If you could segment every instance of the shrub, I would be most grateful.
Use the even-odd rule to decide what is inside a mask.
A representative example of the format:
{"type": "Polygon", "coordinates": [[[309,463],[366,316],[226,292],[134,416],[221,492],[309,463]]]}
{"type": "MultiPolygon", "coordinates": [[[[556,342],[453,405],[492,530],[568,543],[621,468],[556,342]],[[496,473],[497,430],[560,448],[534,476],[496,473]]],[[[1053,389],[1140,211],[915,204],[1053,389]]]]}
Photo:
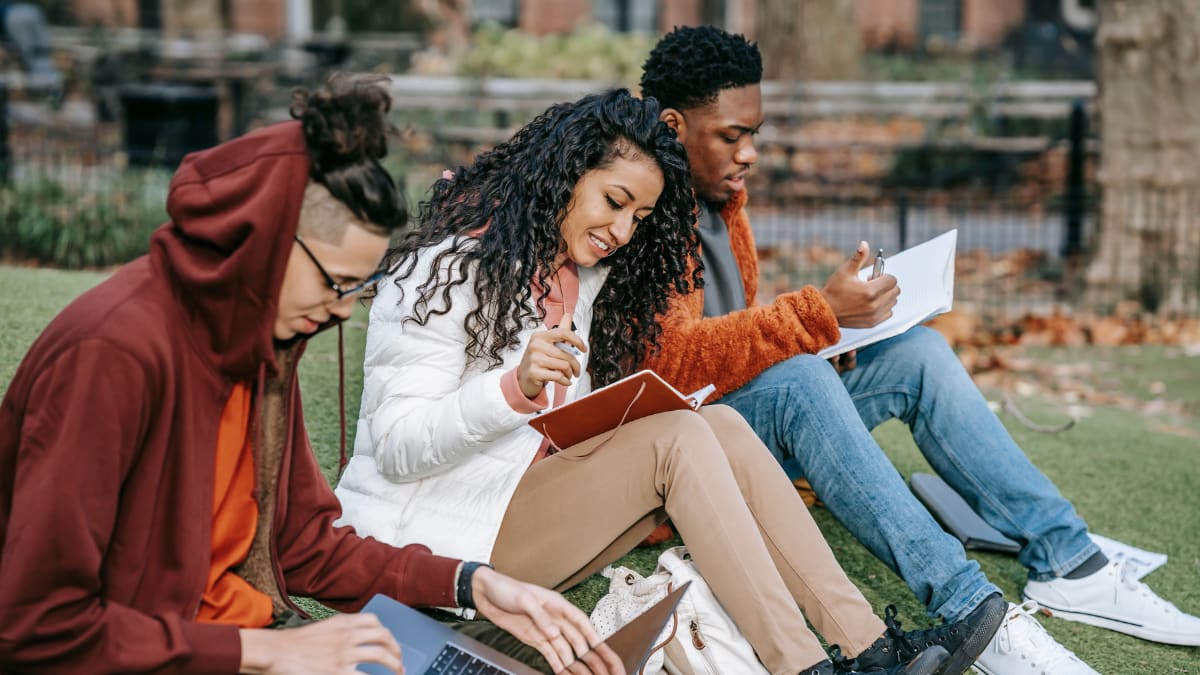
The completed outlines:
{"type": "Polygon", "coordinates": [[[166,220],[165,199],[169,176],[158,172],[128,172],[114,183],[100,188],[67,186],[56,180],[41,178],[20,185],[0,187],[0,256],[35,261],[44,265],[72,269],[102,267],[127,262],[147,252],[150,233],[166,220]]]}
{"type": "Polygon", "coordinates": [[[471,48],[460,58],[458,74],[479,77],[504,77],[585,79],[624,84],[636,89],[642,65],[656,41],[655,35],[634,33],[617,34],[596,23],[567,34],[556,34],[534,37],[515,29],[505,29],[490,23],[474,33],[471,48]]]}

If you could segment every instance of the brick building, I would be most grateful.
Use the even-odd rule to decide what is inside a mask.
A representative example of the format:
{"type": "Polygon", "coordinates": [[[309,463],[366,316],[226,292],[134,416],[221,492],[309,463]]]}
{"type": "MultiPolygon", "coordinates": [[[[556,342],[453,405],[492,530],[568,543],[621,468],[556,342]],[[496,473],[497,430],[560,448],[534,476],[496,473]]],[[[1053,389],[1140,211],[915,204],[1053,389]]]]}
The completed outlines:
{"type": "MultiPolygon", "coordinates": [[[[713,23],[755,38],[755,0],[469,0],[471,22],[493,21],[515,27],[536,35],[569,31],[582,24],[599,22],[617,31],[665,32],[674,26],[713,23]]],[[[73,0],[74,12],[80,23],[113,27],[138,27],[160,29],[171,35],[195,35],[222,29],[259,34],[271,40],[308,35],[312,30],[315,0],[73,0]]],[[[916,48],[933,39],[985,48],[998,46],[1009,32],[1026,20],[1028,0],[856,0],[858,22],[864,45],[869,49],[892,48],[904,50],[916,48]]],[[[1063,5],[1078,5],[1081,0],[1063,0],[1063,5]]]]}
{"type": "Polygon", "coordinates": [[[311,0],[72,0],[72,8],[77,22],[86,25],[96,25],[110,28],[133,27],[160,30],[171,36],[200,36],[209,33],[227,30],[236,33],[255,33],[274,41],[292,35],[302,35],[311,31],[311,0]]]}
{"type": "MultiPolygon", "coordinates": [[[[539,34],[568,31],[580,24],[596,21],[616,30],[666,32],[676,25],[716,24],[755,39],[755,0],[473,0],[472,10],[477,19],[486,19],[517,26],[530,33],[539,34]]],[[[913,49],[934,38],[980,47],[997,47],[1009,32],[1025,20],[1027,0],[856,0],[858,22],[864,45],[870,49],[888,48],[913,49]]]]}

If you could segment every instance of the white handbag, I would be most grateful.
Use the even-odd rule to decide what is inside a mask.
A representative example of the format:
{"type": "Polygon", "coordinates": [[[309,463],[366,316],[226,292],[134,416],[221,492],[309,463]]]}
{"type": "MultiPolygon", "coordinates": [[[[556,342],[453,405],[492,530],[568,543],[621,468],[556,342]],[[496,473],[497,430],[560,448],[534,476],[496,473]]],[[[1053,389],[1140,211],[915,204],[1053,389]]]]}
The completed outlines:
{"type": "MultiPolygon", "coordinates": [[[[669,591],[670,578],[668,573],[657,573],[647,578],[627,567],[605,567],[602,574],[610,579],[609,592],[598,601],[591,614],[591,620],[600,636],[605,639],[667,595],[669,591]]],[[[649,657],[639,672],[640,675],[657,675],[664,672],[665,645],[673,638],[677,627],[677,616],[672,616],[656,639],[649,657]]]]}
{"type": "Polygon", "coordinates": [[[681,600],[672,618],[657,638],[649,660],[640,672],[651,675],[665,671],[671,675],[767,675],[752,648],[712,593],[691,560],[686,547],[669,548],[660,555],[655,573],[646,578],[625,567],[605,569],[605,575],[611,579],[609,594],[601,598],[592,614],[592,620],[601,636],[607,636],[662,598],[673,588],[688,581],[693,583],[681,600]]]}

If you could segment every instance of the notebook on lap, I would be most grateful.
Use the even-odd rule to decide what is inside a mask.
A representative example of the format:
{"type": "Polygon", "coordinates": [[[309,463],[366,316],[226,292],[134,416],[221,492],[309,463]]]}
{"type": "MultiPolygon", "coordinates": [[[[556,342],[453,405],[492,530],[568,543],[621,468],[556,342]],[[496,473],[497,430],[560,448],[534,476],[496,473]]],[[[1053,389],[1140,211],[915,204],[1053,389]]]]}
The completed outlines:
{"type": "MultiPolygon", "coordinates": [[[[537,671],[386,596],[376,595],[361,611],[376,614],[385,627],[391,631],[401,646],[404,667],[408,675],[537,675],[537,671]]],[[[689,584],[684,584],[610,636],[604,641],[624,664],[627,673],[636,673],[645,662],[660,631],[670,617],[689,584]]],[[[357,667],[362,672],[376,674],[391,674],[389,670],[375,664],[362,664],[357,667]]]]}
{"type": "Polygon", "coordinates": [[[712,384],[685,396],[653,371],[641,370],[573,401],[533,416],[528,424],[553,442],[558,449],[566,448],[615,428],[625,422],[630,422],[655,414],[676,410],[696,410],[715,389],[712,384]]]}

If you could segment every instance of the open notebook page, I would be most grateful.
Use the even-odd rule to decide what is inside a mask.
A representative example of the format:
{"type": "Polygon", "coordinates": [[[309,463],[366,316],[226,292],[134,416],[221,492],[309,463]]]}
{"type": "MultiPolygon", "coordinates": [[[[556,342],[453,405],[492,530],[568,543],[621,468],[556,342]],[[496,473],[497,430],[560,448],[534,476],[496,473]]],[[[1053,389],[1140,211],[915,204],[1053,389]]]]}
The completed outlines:
{"type": "MultiPolygon", "coordinates": [[[[955,229],[887,258],[884,273],[895,276],[901,291],[892,317],[874,327],[865,329],[841,328],[841,341],[817,353],[820,358],[829,358],[900,334],[912,327],[951,309],[953,300],[957,230],[955,229]]],[[[861,278],[868,279],[872,267],[868,265],[859,272],[861,278]]]]}

